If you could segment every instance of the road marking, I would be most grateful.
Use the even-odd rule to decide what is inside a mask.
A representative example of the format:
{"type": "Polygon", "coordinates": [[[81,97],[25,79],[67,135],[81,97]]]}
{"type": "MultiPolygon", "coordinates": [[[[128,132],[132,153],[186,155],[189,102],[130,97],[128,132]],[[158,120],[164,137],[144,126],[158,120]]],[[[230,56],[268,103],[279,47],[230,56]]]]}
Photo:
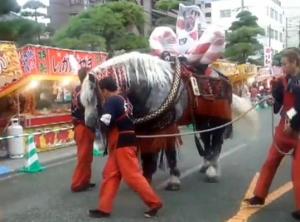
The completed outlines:
{"type": "MultiPolygon", "coordinates": [[[[264,205],[260,207],[252,207],[248,205],[243,201],[241,203],[240,208],[236,215],[233,216],[233,217],[226,221],[227,222],[247,222],[250,217],[256,213],[272,203],[273,202],[278,199],[293,188],[292,182],[288,182],[274,191],[270,194],[268,196],[264,205]]],[[[257,173],[252,180],[248,189],[246,192],[244,199],[249,198],[253,195],[253,193],[259,174],[257,173]]]]}
{"type": "MultiPolygon", "coordinates": [[[[243,144],[238,145],[231,149],[225,152],[221,155],[219,160],[221,160],[228,156],[229,156],[234,153],[247,146],[247,145],[243,143],[243,144]]],[[[201,166],[201,164],[199,164],[185,171],[181,174],[180,179],[183,179],[188,176],[200,170],[201,166]]],[[[158,185],[157,188],[158,189],[163,189],[168,184],[169,180],[168,178],[167,180],[166,180],[158,185]]]]}

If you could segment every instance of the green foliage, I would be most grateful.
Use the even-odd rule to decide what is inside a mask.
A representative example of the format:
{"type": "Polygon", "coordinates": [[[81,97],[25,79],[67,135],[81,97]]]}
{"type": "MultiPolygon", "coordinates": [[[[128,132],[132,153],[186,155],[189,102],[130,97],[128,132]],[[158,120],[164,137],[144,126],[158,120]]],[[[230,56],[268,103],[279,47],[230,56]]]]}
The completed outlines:
{"type": "Polygon", "coordinates": [[[16,0],[1,0],[0,9],[0,15],[8,14],[8,13],[12,11],[13,12],[18,12],[20,11],[20,7],[17,2],[16,0]]]}
{"type": "Polygon", "coordinates": [[[259,35],[264,35],[264,30],[258,26],[257,21],[257,17],[252,15],[249,11],[241,11],[237,16],[238,20],[233,23],[229,30],[230,30],[227,36],[227,43],[225,51],[225,56],[231,60],[238,63],[245,63],[248,61],[249,57],[255,55],[262,49],[262,45],[258,42],[257,37],[259,35]]]}
{"type": "Polygon", "coordinates": [[[133,3],[125,1],[120,1],[116,2],[113,2],[98,6],[90,9],[73,18],[67,27],[55,34],[54,39],[55,45],[60,47],[76,49],[108,50],[109,51],[124,49],[128,50],[147,47],[148,43],[144,37],[139,36],[139,34],[142,30],[145,22],[143,11],[141,7],[133,3]]]}
{"type": "Polygon", "coordinates": [[[273,57],[273,65],[277,66],[281,66],[281,62],[283,54],[285,51],[286,50],[292,50],[296,51],[300,56],[300,48],[294,47],[290,47],[288,48],[283,50],[278,53],[276,53],[273,57]]]}
{"type": "Polygon", "coordinates": [[[155,7],[156,9],[164,11],[177,10],[178,10],[180,2],[181,3],[187,5],[194,5],[194,1],[192,0],[160,0],[156,2],[155,7]]]}
{"type": "MultiPolygon", "coordinates": [[[[20,17],[21,18],[0,21],[0,40],[13,41],[17,42],[20,45],[28,43],[35,43],[36,39],[37,33],[41,32],[43,28],[42,26],[34,22],[20,17]]],[[[14,12],[19,12],[20,8],[21,7],[17,4],[16,0],[1,0],[0,9],[0,15],[4,15],[8,14],[13,11],[14,12]]]]}
{"type": "Polygon", "coordinates": [[[0,39],[3,40],[10,41],[14,41],[21,45],[23,44],[30,43],[35,43],[36,41],[35,36],[36,38],[36,33],[40,32],[42,28],[40,25],[32,21],[19,18],[21,19],[18,19],[7,21],[0,22],[0,39]]]}
{"type": "Polygon", "coordinates": [[[273,57],[273,58],[272,62],[274,66],[281,66],[281,61],[283,53],[283,51],[282,51],[278,53],[276,53],[273,57]]]}
{"type": "Polygon", "coordinates": [[[156,2],[155,7],[157,9],[165,11],[168,11],[172,9],[176,9],[177,10],[179,6],[179,4],[183,1],[175,0],[158,0],[160,1],[156,2]]]}

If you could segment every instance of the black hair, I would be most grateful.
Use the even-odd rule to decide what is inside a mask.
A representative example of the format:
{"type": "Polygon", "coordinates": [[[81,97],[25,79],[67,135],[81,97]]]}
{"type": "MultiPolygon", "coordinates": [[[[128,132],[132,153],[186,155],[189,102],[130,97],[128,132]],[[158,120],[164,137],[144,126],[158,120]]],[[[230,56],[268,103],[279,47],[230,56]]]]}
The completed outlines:
{"type": "Polygon", "coordinates": [[[101,89],[105,89],[111,92],[113,92],[117,90],[118,89],[116,81],[111,77],[107,77],[105,78],[100,80],[99,83],[99,88],[101,89]]]}
{"type": "Polygon", "coordinates": [[[86,76],[89,71],[90,70],[86,67],[82,67],[84,68],[79,69],[78,74],[79,79],[82,84],[86,76]]]}
{"type": "Polygon", "coordinates": [[[290,49],[286,49],[283,53],[283,57],[288,58],[286,59],[290,62],[295,62],[297,66],[300,66],[300,50],[296,48],[288,48],[290,49]]]}

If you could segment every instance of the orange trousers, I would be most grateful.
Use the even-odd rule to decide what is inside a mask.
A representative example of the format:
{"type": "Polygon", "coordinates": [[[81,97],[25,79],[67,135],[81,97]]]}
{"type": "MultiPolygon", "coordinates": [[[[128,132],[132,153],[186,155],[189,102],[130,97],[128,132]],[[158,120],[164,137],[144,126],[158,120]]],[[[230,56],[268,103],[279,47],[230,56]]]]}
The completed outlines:
{"type": "Polygon", "coordinates": [[[260,172],[260,176],[259,177],[255,188],[254,195],[264,199],[266,198],[273,179],[277,169],[280,164],[281,160],[283,159],[284,155],[278,152],[276,146],[282,151],[286,153],[294,149],[294,153],[292,167],[292,180],[294,187],[296,206],[297,209],[300,210],[300,144],[297,139],[285,134],[284,129],[284,120],[282,119],[276,129],[275,137],[273,142],[269,150],[268,156],[260,172]]]}
{"type": "Polygon", "coordinates": [[[103,179],[102,184],[100,190],[98,209],[102,211],[107,213],[111,213],[113,207],[113,203],[117,193],[122,177],[131,189],[132,188],[139,195],[144,202],[150,209],[162,207],[162,203],[160,199],[149,184],[142,174],[139,164],[137,154],[137,147],[123,147],[111,150],[105,167],[103,173],[103,179]]]}
{"type": "Polygon", "coordinates": [[[95,137],[95,133],[90,129],[83,124],[79,124],[75,126],[75,139],[77,147],[77,163],[72,179],[71,190],[74,192],[79,191],[88,187],[90,183],[91,176],[91,172],[93,157],[93,144],[95,137]]]}

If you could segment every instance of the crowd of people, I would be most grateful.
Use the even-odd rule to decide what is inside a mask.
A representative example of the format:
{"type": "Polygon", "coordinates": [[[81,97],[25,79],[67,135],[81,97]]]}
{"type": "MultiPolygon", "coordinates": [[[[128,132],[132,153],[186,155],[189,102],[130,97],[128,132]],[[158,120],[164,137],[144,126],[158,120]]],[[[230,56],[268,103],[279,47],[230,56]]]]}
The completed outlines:
{"type": "MultiPolygon", "coordinates": [[[[106,77],[98,82],[99,90],[99,96],[102,102],[102,108],[98,118],[100,122],[102,132],[106,132],[108,143],[108,158],[103,173],[103,178],[99,196],[99,203],[97,208],[89,211],[89,216],[95,218],[109,217],[112,211],[113,205],[121,180],[122,179],[137,193],[149,208],[144,214],[145,217],[154,217],[162,207],[162,202],[151,186],[140,171],[134,126],[130,117],[131,113],[126,99],[119,95],[117,86],[115,82],[111,77],[106,77]]],[[[240,92],[240,96],[245,97],[249,97],[253,102],[257,102],[261,96],[272,94],[274,105],[274,113],[280,113],[281,119],[276,129],[274,140],[271,146],[266,160],[263,166],[252,198],[244,200],[251,206],[264,204],[272,181],[278,167],[286,152],[293,151],[292,180],[294,185],[296,205],[296,210],[291,214],[295,219],[300,220],[300,143],[298,143],[300,130],[300,54],[297,50],[289,49],[283,54],[282,65],[284,72],[284,76],[278,79],[272,79],[270,88],[267,84],[253,84],[249,88],[245,85],[240,92]]],[[[91,129],[85,125],[84,112],[84,108],[80,102],[80,86],[78,86],[73,94],[72,107],[72,115],[74,119],[75,133],[75,140],[77,145],[78,155],[77,165],[74,172],[72,180],[71,189],[74,192],[80,192],[91,188],[95,186],[91,181],[91,170],[93,147],[93,143],[95,136],[95,129],[91,129]]],[[[86,68],[79,71],[79,78],[82,83],[88,71],[86,68]]]]}

